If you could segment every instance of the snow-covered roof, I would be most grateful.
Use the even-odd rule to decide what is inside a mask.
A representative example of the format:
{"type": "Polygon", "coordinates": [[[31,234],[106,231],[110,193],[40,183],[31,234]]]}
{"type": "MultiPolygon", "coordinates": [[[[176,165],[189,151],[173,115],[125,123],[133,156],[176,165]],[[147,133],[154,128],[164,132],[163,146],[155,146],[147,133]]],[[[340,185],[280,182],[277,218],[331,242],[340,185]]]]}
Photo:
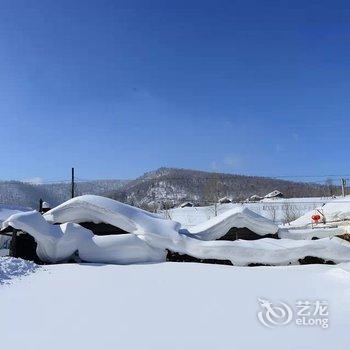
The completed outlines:
{"type": "MultiPolygon", "coordinates": [[[[169,229],[177,232],[180,228],[180,224],[175,221],[164,219],[160,216],[116,201],[108,198],[92,195],[86,195],[74,198],[52,209],[44,214],[44,218],[51,223],[63,223],[68,222],[79,223],[86,222],[107,223],[120,228],[128,232],[139,232],[139,231],[165,234],[169,229]]],[[[278,228],[272,221],[261,216],[244,207],[239,207],[227,211],[213,218],[191,228],[189,233],[201,235],[201,239],[216,239],[227,233],[230,228],[235,227],[239,228],[246,227],[252,231],[260,235],[272,234],[277,232],[278,228]]]]}
{"type": "Polygon", "coordinates": [[[120,228],[127,232],[138,232],[149,231],[155,233],[159,233],[180,229],[180,224],[174,221],[163,219],[160,215],[149,212],[105,197],[93,195],[83,195],[69,200],[45,213],[44,218],[51,223],[64,223],[69,222],[76,223],[89,222],[102,223],[107,223],[120,228]]]}
{"type": "Polygon", "coordinates": [[[51,206],[48,202],[44,201],[42,204],[42,208],[45,209],[50,209],[51,207],[51,206]]]}
{"type": "Polygon", "coordinates": [[[279,197],[283,196],[282,192],[278,191],[279,190],[275,190],[271,192],[264,196],[266,197],[263,198],[270,198],[279,197]]]}
{"type": "Polygon", "coordinates": [[[0,224],[13,214],[23,212],[33,210],[30,208],[20,206],[8,205],[1,204],[0,207],[0,224]]]}
{"type": "Polygon", "coordinates": [[[194,207],[194,204],[192,202],[186,201],[188,202],[185,202],[181,204],[180,205],[181,208],[188,207],[194,207]]]}
{"type": "Polygon", "coordinates": [[[232,228],[241,228],[245,227],[259,235],[274,234],[278,231],[278,226],[276,225],[270,220],[259,215],[244,207],[236,207],[198,225],[188,228],[189,233],[203,240],[215,240],[223,236],[232,228]]]}

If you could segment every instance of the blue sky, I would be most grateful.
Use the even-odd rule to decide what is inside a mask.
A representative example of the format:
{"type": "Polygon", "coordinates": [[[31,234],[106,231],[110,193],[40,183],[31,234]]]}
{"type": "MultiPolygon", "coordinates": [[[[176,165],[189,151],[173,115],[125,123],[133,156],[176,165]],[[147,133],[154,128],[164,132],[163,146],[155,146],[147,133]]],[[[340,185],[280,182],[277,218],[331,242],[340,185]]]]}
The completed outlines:
{"type": "Polygon", "coordinates": [[[69,178],[70,167],[75,166],[79,178],[133,178],[161,166],[168,166],[257,175],[296,175],[349,174],[350,110],[350,3],[345,1],[102,1],[1,0],[0,5],[0,98],[2,179],[27,179],[39,177],[46,181],[69,178]]]}

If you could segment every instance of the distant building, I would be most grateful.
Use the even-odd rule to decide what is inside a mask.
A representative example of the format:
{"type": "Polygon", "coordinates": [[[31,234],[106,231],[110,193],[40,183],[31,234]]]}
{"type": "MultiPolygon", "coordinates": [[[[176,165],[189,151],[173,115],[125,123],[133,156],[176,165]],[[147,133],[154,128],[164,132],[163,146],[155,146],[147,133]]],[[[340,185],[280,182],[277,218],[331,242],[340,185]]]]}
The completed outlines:
{"type": "Polygon", "coordinates": [[[190,207],[194,207],[194,204],[191,202],[185,202],[180,205],[181,208],[190,207]]]}
{"type": "Polygon", "coordinates": [[[250,196],[247,200],[247,201],[252,202],[257,202],[262,200],[264,198],[262,197],[257,195],[254,195],[250,196]]]}
{"type": "Polygon", "coordinates": [[[283,193],[277,190],[275,190],[271,192],[264,196],[266,197],[263,197],[269,199],[272,198],[280,198],[284,197],[283,193]]]}
{"type": "Polygon", "coordinates": [[[228,197],[224,196],[226,197],[220,198],[218,202],[221,204],[225,204],[232,203],[232,199],[228,197]]]}

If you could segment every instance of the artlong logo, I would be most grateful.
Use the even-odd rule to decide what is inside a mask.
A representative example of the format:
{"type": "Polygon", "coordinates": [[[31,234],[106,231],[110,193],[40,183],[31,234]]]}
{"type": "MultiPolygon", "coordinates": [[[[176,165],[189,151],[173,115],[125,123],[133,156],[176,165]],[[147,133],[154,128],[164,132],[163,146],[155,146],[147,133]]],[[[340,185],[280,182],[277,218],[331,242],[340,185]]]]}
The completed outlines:
{"type": "Polygon", "coordinates": [[[329,325],[329,318],[328,303],[325,301],[316,300],[316,301],[301,300],[297,301],[295,307],[296,311],[293,312],[292,308],[287,303],[280,301],[276,303],[273,303],[266,299],[258,298],[258,302],[261,308],[261,309],[258,313],[258,319],[265,327],[271,328],[288,325],[292,320],[295,313],[295,324],[298,326],[318,326],[326,329],[329,325]]]}
{"type": "Polygon", "coordinates": [[[286,325],[291,322],[293,316],[293,312],[291,308],[285,303],[281,301],[276,305],[272,304],[270,301],[258,298],[258,301],[263,310],[258,313],[258,318],[260,322],[268,328],[272,328],[276,326],[281,326],[286,325]]]}

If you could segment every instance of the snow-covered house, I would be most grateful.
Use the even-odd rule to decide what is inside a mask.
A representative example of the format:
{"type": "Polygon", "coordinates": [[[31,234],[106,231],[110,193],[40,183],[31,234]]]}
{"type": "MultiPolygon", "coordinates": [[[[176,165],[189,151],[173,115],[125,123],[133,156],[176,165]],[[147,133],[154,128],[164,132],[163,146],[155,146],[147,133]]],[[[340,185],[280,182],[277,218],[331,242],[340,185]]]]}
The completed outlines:
{"type": "Polygon", "coordinates": [[[194,207],[194,204],[191,202],[187,201],[181,204],[180,205],[181,208],[190,207],[194,207]]]}
{"type": "Polygon", "coordinates": [[[218,202],[221,204],[227,204],[232,203],[232,198],[230,198],[226,196],[224,197],[219,199],[218,202]]]}
{"type": "Polygon", "coordinates": [[[264,196],[266,197],[263,197],[267,199],[276,198],[280,198],[284,197],[283,193],[277,190],[275,190],[271,192],[264,196]]]}

